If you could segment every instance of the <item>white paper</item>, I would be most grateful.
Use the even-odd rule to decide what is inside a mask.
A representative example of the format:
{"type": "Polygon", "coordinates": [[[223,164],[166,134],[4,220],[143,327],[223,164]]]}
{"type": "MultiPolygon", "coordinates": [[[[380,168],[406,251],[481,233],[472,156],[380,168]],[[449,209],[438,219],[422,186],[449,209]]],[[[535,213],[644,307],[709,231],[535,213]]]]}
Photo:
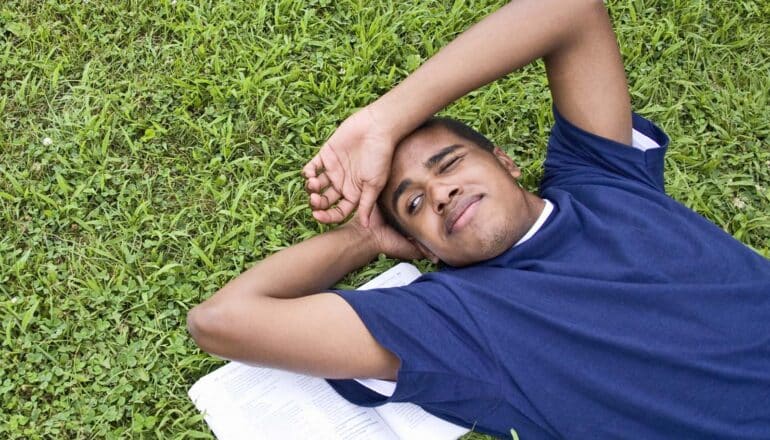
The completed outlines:
{"type": "Polygon", "coordinates": [[[376,408],[376,410],[401,440],[441,440],[456,439],[466,434],[469,429],[449,422],[432,415],[415,404],[407,403],[389,403],[376,408]]]}
{"type": "Polygon", "coordinates": [[[421,274],[415,266],[408,263],[400,263],[388,270],[358,288],[357,290],[366,290],[378,288],[396,287],[409,284],[419,277],[421,274]]]}
{"type": "Polygon", "coordinates": [[[398,439],[375,410],[350,404],[335,392],[324,379],[274,369],[250,366],[232,362],[199,380],[190,390],[189,395],[204,414],[205,419],[219,440],[260,439],[258,438],[353,440],[362,439],[398,439]]]}

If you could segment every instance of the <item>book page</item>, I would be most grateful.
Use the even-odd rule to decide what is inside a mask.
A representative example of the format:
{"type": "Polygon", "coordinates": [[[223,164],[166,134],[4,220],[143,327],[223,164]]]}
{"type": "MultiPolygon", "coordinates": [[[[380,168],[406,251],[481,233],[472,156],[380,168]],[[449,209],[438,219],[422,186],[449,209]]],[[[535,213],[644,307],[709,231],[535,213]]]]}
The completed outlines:
{"type": "Polygon", "coordinates": [[[364,439],[398,439],[374,409],[353,405],[342,398],[322,379],[274,369],[257,367],[232,362],[199,380],[189,391],[190,396],[201,411],[212,430],[219,440],[233,440],[262,438],[351,440],[364,439]]]}
{"type": "Polygon", "coordinates": [[[388,403],[376,408],[376,410],[401,440],[454,440],[466,434],[469,429],[441,419],[425,411],[417,405],[410,403],[388,403]]]}
{"type": "Polygon", "coordinates": [[[421,273],[417,267],[408,263],[399,263],[358,288],[357,290],[367,290],[377,288],[397,287],[409,284],[420,277],[421,273]]]}

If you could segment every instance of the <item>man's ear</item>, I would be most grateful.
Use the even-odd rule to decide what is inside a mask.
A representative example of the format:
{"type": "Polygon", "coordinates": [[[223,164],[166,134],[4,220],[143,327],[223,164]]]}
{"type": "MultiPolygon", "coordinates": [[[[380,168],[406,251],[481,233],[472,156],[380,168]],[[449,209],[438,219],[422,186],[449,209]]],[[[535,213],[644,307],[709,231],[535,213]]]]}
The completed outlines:
{"type": "Polygon", "coordinates": [[[430,250],[417,240],[412,237],[407,237],[408,241],[414,245],[426,259],[430,260],[433,264],[437,264],[439,262],[439,258],[434,254],[430,250]]]}
{"type": "Polygon", "coordinates": [[[507,153],[500,148],[495,146],[492,153],[505,169],[517,180],[521,175],[521,171],[519,167],[515,164],[511,157],[507,155],[507,153]]]}

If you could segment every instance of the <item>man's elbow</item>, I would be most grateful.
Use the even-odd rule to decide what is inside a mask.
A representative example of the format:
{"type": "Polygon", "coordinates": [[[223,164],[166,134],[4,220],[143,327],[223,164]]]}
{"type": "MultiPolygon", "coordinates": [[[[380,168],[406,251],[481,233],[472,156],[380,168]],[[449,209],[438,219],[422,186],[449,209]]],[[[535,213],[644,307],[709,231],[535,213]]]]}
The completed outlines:
{"type": "Polygon", "coordinates": [[[217,354],[218,341],[222,340],[222,312],[215,306],[204,303],[196,306],[188,312],[187,319],[187,329],[194,341],[202,350],[212,354],[217,354]]]}
{"type": "Polygon", "coordinates": [[[571,0],[562,2],[563,11],[568,11],[570,17],[577,23],[579,27],[583,25],[588,25],[587,20],[590,20],[599,15],[607,14],[607,8],[604,0],[571,0]]]}
{"type": "Polygon", "coordinates": [[[586,14],[591,14],[590,17],[593,17],[598,15],[605,16],[607,13],[607,9],[605,0],[581,0],[580,2],[583,7],[580,11],[586,14]]]}
{"type": "Polygon", "coordinates": [[[581,6],[585,6],[595,8],[599,8],[606,9],[606,0],[571,0],[572,5],[580,7],[581,6]]]}

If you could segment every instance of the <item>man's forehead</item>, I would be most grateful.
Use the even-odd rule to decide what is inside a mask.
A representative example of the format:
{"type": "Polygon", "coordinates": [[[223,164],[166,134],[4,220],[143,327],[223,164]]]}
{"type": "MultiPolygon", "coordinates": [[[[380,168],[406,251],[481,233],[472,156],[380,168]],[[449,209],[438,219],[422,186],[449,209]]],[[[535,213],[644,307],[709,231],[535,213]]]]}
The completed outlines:
{"type": "Polygon", "coordinates": [[[426,161],[444,149],[451,146],[456,145],[462,146],[469,141],[460,137],[443,127],[437,126],[421,130],[408,136],[400,142],[394,154],[392,167],[392,171],[403,171],[414,167],[418,167],[422,168],[426,161]]]}

